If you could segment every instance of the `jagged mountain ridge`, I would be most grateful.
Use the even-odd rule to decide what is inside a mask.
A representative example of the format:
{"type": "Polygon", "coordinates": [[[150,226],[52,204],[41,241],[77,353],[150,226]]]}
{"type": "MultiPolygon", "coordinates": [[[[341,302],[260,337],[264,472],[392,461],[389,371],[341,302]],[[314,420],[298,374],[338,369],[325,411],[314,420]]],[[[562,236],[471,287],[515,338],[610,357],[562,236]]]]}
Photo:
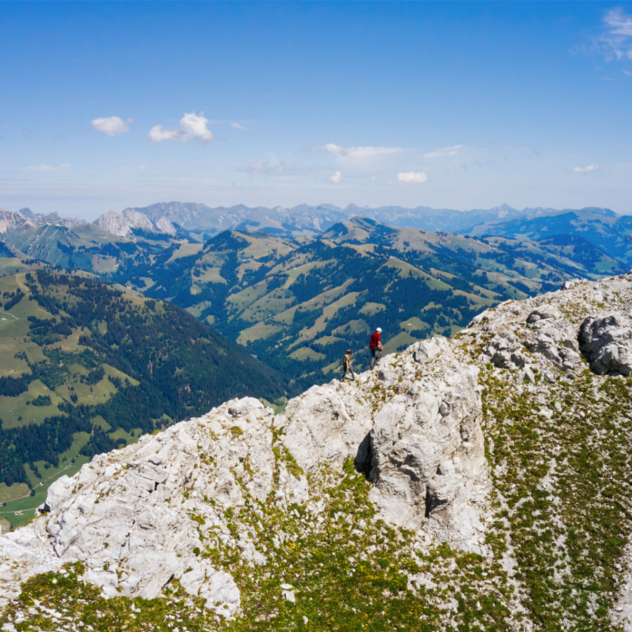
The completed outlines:
{"type": "Polygon", "coordinates": [[[51,213],[47,215],[33,213],[30,209],[22,209],[17,212],[11,212],[0,208],[0,234],[4,234],[15,231],[38,226],[45,226],[50,225],[70,227],[74,227],[86,223],[84,219],[62,217],[57,213],[51,213]]]}
{"type": "MultiPolygon", "coordinates": [[[[430,231],[446,231],[466,234],[479,225],[491,226],[508,221],[567,213],[570,211],[547,208],[526,208],[520,211],[505,204],[489,209],[475,209],[463,211],[444,208],[438,209],[422,206],[411,208],[396,206],[385,206],[374,208],[350,204],[344,208],[329,204],[311,205],[303,204],[290,208],[278,206],[271,208],[261,206],[251,207],[240,205],[214,208],[198,203],[169,202],[125,209],[120,216],[130,212],[147,216],[154,224],[161,218],[179,226],[203,241],[224,230],[260,230],[282,236],[316,235],[327,230],[336,223],[358,216],[365,217],[401,228],[417,228],[430,231]]],[[[608,209],[599,209],[606,214],[614,214],[608,209]]]]}
{"type": "Polygon", "coordinates": [[[523,301],[508,301],[479,315],[453,340],[431,339],[383,359],[377,371],[311,388],[277,416],[253,399],[234,400],[128,448],[98,457],[73,478],[60,480],[50,491],[45,513],[28,526],[0,538],[0,624],[47,625],[70,631],[97,616],[113,626],[159,630],[165,621],[159,613],[168,611],[170,624],[200,630],[364,629],[376,622],[384,629],[553,631],[562,629],[607,632],[632,630],[631,488],[632,448],[632,274],[591,282],[566,283],[563,290],[523,301]]]}

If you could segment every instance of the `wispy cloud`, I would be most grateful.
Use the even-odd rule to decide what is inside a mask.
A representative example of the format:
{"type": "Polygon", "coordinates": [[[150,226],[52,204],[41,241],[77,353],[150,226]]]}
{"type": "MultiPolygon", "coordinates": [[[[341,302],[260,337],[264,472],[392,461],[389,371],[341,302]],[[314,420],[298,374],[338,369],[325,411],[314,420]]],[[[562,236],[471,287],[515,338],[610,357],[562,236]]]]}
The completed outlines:
{"type": "Polygon", "coordinates": [[[428,175],[423,172],[414,172],[404,172],[398,173],[397,177],[397,181],[404,183],[416,184],[425,183],[428,179],[428,175]]]}
{"type": "Polygon", "coordinates": [[[617,7],[606,12],[603,20],[605,27],[604,33],[596,39],[596,48],[608,61],[619,60],[627,60],[632,61],[632,15],[626,14],[622,7],[617,7]]]}
{"type": "Polygon", "coordinates": [[[429,159],[440,157],[452,157],[456,156],[461,152],[467,148],[465,145],[455,145],[453,146],[445,147],[437,149],[431,152],[424,154],[424,158],[429,159]]]}
{"type": "Polygon", "coordinates": [[[323,151],[328,152],[340,157],[359,158],[370,158],[378,156],[391,155],[403,151],[403,148],[395,147],[375,147],[371,146],[357,147],[344,147],[333,143],[329,143],[324,145],[311,147],[309,151],[323,151]]]}
{"type": "Polygon", "coordinates": [[[91,125],[95,131],[102,133],[110,137],[114,137],[130,131],[130,124],[134,121],[130,117],[126,120],[116,116],[112,116],[110,117],[106,117],[96,118],[91,121],[91,125]]]}
{"type": "Polygon", "coordinates": [[[165,141],[172,141],[176,142],[187,143],[192,140],[204,143],[210,143],[215,139],[215,135],[208,127],[209,122],[202,111],[199,115],[194,112],[184,114],[180,120],[178,129],[166,129],[161,125],[157,125],[152,128],[148,135],[153,142],[158,143],[165,141]]]}
{"type": "Polygon", "coordinates": [[[406,184],[422,184],[428,180],[428,174],[421,171],[405,171],[402,173],[397,173],[397,182],[402,182],[406,184]]]}
{"type": "Polygon", "coordinates": [[[41,172],[46,172],[62,170],[70,168],[71,165],[67,163],[63,163],[59,165],[52,165],[44,163],[39,163],[38,165],[28,166],[27,165],[26,170],[30,171],[41,172]]]}
{"type": "Polygon", "coordinates": [[[342,174],[340,170],[338,170],[331,174],[328,179],[333,183],[337,184],[341,182],[343,178],[342,179],[342,174]]]}
{"type": "Polygon", "coordinates": [[[228,125],[230,125],[230,127],[244,131],[248,131],[248,130],[245,126],[238,122],[232,122],[228,125]]]}
{"type": "Polygon", "coordinates": [[[590,164],[590,165],[583,167],[575,167],[574,166],[573,171],[577,173],[584,173],[591,172],[595,171],[599,169],[599,165],[594,164],[590,164]]]}

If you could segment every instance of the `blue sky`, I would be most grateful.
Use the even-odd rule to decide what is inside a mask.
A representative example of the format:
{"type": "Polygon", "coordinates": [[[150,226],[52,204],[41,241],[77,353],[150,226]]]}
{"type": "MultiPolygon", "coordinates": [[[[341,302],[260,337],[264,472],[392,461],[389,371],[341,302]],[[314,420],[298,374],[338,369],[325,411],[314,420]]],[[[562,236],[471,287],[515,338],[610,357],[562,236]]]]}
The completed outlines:
{"type": "Polygon", "coordinates": [[[479,208],[497,205],[566,207],[605,206],[632,214],[632,3],[584,2],[314,2],[133,3],[65,2],[1,2],[0,15],[0,207],[94,217],[107,210],[171,200],[203,202],[210,205],[319,203],[479,208]]]}

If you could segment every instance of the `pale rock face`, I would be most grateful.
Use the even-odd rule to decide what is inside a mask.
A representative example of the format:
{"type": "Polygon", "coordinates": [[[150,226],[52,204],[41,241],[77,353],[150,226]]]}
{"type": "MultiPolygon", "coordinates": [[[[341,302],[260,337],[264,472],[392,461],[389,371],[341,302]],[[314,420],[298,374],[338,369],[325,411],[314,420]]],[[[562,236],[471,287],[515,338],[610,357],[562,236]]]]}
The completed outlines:
{"type": "MultiPolygon", "coordinates": [[[[490,483],[480,425],[481,398],[476,386],[477,368],[458,364],[448,341],[439,338],[415,344],[397,357],[385,357],[375,371],[359,375],[355,382],[334,382],[313,388],[289,402],[284,413],[275,418],[272,411],[253,398],[232,400],[203,417],[180,423],[157,435],[142,437],[137,444],[96,458],[71,479],[63,477],[50,488],[45,508],[49,513],[24,528],[0,538],[0,596],[15,597],[19,582],[32,574],[58,569],[64,564],[81,560],[87,565],[86,580],[99,586],[105,596],[157,597],[173,576],[188,593],[204,598],[207,606],[221,614],[232,617],[239,609],[239,591],[229,573],[217,569],[194,552],[200,547],[199,523],[219,529],[227,539],[234,538],[226,522],[225,509],[243,507],[247,497],[284,507],[311,502],[306,476],[293,474],[281,467],[275,487],[273,438],[276,434],[304,473],[316,473],[324,466],[340,471],[349,457],[375,484],[373,499],[387,522],[427,531],[461,549],[483,551],[481,517],[490,483]]],[[[267,564],[245,528],[235,543],[244,559],[255,565],[267,564]]]]}
{"type": "Polygon", "coordinates": [[[305,393],[289,402],[284,413],[277,418],[275,425],[284,430],[283,441],[294,457],[301,468],[310,472],[326,461],[340,467],[349,456],[360,467],[369,460],[369,445],[368,436],[372,426],[372,412],[370,402],[365,396],[358,397],[357,389],[335,381],[323,386],[314,386],[305,393]]]}
{"type": "Polygon", "coordinates": [[[129,223],[125,216],[122,213],[113,211],[108,211],[100,216],[95,222],[98,227],[110,233],[124,238],[130,232],[131,228],[129,223]]]}
{"type": "MultiPolygon", "coordinates": [[[[478,368],[461,365],[449,349],[447,341],[443,341],[444,349],[442,354],[422,366],[417,382],[404,394],[395,396],[376,416],[371,434],[372,464],[370,478],[376,484],[370,498],[381,508],[386,520],[411,530],[426,528],[434,535],[456,547],[483,552],[481,510],[490,487],[480,422],[482,413],[480,394],[477,385],[478,368]]],[[[430,343],[419,343],[412,355],[432,357],[424,348],[430,343]]],[[[437,339],[429,342],[436,348],[437,339]]]]}
{"type": "Polygon", "coordinates": [[[137,211],[128,209],[122,212],[109,211],[100,216],[95,222],[98,227],[110,233],[121,237],[125,237],[130,234],[133,228],[140,228],[151,231],[155,231],[156,227],[150,219],[145,215],[137,211]]]}
{"type": "Polygon", "coordinates": [[[5,234],[13,230],[21,228],[25,228],[33,225],[33,222],[19,213],[13,213],[0,208],[0,234],[5,234]]]}
{"type": "Polygon", "coordinates": [[[509,369],[519,367],[524,367],[526,363],[526,359],[523,353],[521,353],[522,346],[518,341],[515,335],[511,333],[501,333],[491,340],[485,350],[485,354],[489,356],[491,364],[499,368],[505,368],[509,369]]]}
{"type": "Polygon", "coordinates": [[[481,402],[477,382],[478,368],[461,366],[452,352],[450,342],[443,338],[435,338],[412,345],[393,362],[385,357],[374,373],[360,374],[356,383],[335,381],[323,386],[316,386],[289,402],[284,414],[277,418],[274,425],[283,431],[282,440],[302,468],[312,473],[325,462],[340,467],[348,457],[353,459],[357,469],[369,472],[369,478],[375,485],[371,498],[387,522],[413,530],[426,529],[442,540],[467,550],[483,551],[481,514],[490,485],[480,424],[481,402]]]}
{"type": "Polygon", "coordinates": [[[156,221],[155,226],[159,231],[165,233],[173,235],[176,234],[176,229],[172,223],[165,217],[161,217],[156,221]]]}
{"type": "Polygon", "coordinates": [[[624,375],[632,375],[632,320],[619,313],[612,313],[596,318],[588,317],[582,324],[579,335],[579,342],[582,351],[589,362],[591,369],[598,374],[605,374],[612,373],[624,375]]]}
{"type": "MultiPolygon", "coordinates": [[[[0,596],[15,596],[20,581],[32,574],[59,569],[63,564],[81,560],[87,565],[86,580],[100,587],[106,597],[121,596],[156,598],[174,576],[190,594],[204,598],[208,607],[225,616],[233,616],[239,607],[239,592],[230,574],[215,568],[195,552],[200,545],[197,522],[193,516],[228,533],[224,516],[225,508],[242,506],[245,492],[264,502],[272,489],[274,455],[272,449],[272,411],[251,397],[228,403],[201,418],[178,424],[158,435],[142,437],[138,443],[118,451],[96,457],[73,478],[63,477],[51,486],[46,504],[49,514],[30,525],[0,538],[0,596]],[[243,472],[245,457],[253,474],[243,490],[235,479],[235,472],[243,472]],[[213,498],[215,505],[201,501],[204,497],[213,498]]],[[[281,482],[280,499],[301,499],[305,483],[285,475],[281,482]]],[[[265,563],[244,532],[238,542],[244,558],[256,563],[265,563]]]]}

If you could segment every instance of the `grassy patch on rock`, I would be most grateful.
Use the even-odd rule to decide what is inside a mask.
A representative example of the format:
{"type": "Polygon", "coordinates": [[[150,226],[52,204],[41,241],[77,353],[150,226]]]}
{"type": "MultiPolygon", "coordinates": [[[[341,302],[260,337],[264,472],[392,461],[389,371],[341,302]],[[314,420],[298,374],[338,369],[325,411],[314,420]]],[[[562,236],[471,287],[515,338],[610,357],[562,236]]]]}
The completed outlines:
{"type": "Polygon", "coordinates": [[[629,501],[632,489],[628,475],[632,458],[632,379],[622,377],[598,377],[585,370],[576,380],[559,379],[555,385],[519,390],[489,371],[482,371],[486,417],[485,429],[489,440],[489,456],[493,471],[497,516],[489,541],[499,555],[511,546],[518,565],[515,576],[527,588],[523,600],[534,624],[543,630],[591,630],[603,632],[615,630],[609,617],[621,576],[617,566],[632,528],[632,514],[629,501]]]}

